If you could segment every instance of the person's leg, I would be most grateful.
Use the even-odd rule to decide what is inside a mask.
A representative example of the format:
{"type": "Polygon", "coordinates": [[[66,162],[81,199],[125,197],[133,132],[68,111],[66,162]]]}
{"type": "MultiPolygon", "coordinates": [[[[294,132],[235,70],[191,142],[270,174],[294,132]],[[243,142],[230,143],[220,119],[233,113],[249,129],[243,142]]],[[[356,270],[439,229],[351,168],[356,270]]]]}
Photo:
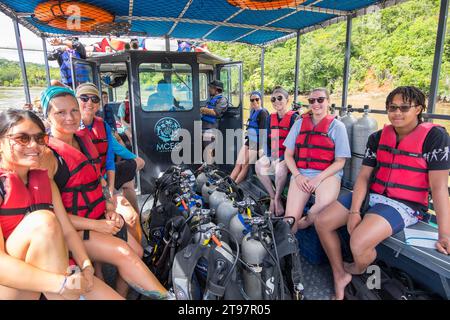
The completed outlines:
{"type": "Polygon", "coordinates": [[[137,197],[135,188],[134,179],[127,182],[122,185],[122,194],[131,205],[136,212],[139,212],[139,209],[137,197]]]}
{"type": "Polygon", "coordinates": [[[282,201],[281,197],[287,180],[288,173],[288,169],[286,164],[284,160],[282,161],[277,161],[275,164],[275,198],[274,196],[275,204],[275,213],[277,216],[281,216],[284,214],[284,210],[282,201]]]}
{"type": "MultiPolygon", "coordinates": [[[[142,259],[144,251],[142,247],[133,236],[129,231],[127,237],[127,242],[131,249],[137,254],[140,259],[142,259]]],[[[126,297],[127,296],[129,287],[127,282],[118,274],[116,280],[116,290],[122,297],[126,297]]]]}
{"type": "Polygon", "coordinates": [[[248,148],[246,145],[244,145],[239,152],[234,169],[233,170],[230,175],[230,178],[234,181],[236,181],[237,178],[241,171],[243,164],[247,163],[245,161],[246,155],[248,148]]]}
{"type": "Polygon", "coordinates": [[[249,149],[246,155],[246,159],[244,164],[243,164],[240,172],[236,180],[237,185],[238,184],[246,179],[250,165],[255,163],[257,156],[257,151],[249,149]]]}
{"type": "Polygon", "coordinates": [[[128,229],[135,239],[136,239],[140,242],[142,239],[142,232],[138,211],[137,212],[126,198],[122,196],[118,196],[117,201],[116,212],[120,214],[124,219],[128,229]]]}
{"type": "Polygon", "coordinates": [[[93,263],[95,271],[95,276],[101,280],[104,281],[104,277],[102,268],[102,264],[98,262],[94,262],[96,263],[93,263]]]}
{"type": "MultiPolygon", "coordinates": [[[[61,227],[55,216],[52,212],[45,210],[40,210],[31,213],[26,216],[16,228],[5,243],[5,250],[7,254],[45,271],[61,274],[65,274],[68,270],[68,252],[61,227]]],[[[5,299],[39,299],[40,293],[17,290],[0,286],[0,298],[5,299]]],[[[60,295],[49,293],[44,293],[48,299],[63,299],[60,295]]]]}
{"type": "Polygon", "coordinates": [[[338,229],[347,223],[349,211],[347,208],[351,205],[352,194],[349,194],[339,200],[345,203],[344,205],[337,201],[335,201],[319,213],[316,218],[314,224],[323,248],[327,255],[332,269],[335,289],[335,298],[341,301],[344,297],[344,290],[345,288],[351,280],[351,274],[347,273],[344,269],[340,240],[337,230],[338,229]]]}
{"type": "Polygon", "coordinates": [[[215,142],[215,137],[214,132],[210,129],[203,132],[202,139],[203,148],[202,152],[204,160],[208,165],[210,165],[214,163],[214,154],[215,145],[214,140],[215,142]]]}
{"type": "Polygon", "coordinates": [[[295,234],[298,229],[298,222],[302,215],[304,208],[310,197],[310,194],[302,191],[297,185],[294,179],[292,179],[289,186],[288,196],[287,201],[285,218],[290,217],[294,217],[295,221],[291,228],[292,233],[295,234]]]}
{"type": "Polygon", "coordinates": [[[323,180],[321,184],[319,185],[315,191],[315,200],[314,204],[310,209],[308,215],[300,220],[298,226],[301,230],[311,225],[314,221],[317,214],[329,205],[336,200],[339,194],[341,181],[334,175],[323,180]]]}
{"type": "Polygon", "coordinates": [[[134,180],[136,176],[136,171],[143,167],[143,165],[146,163],[139,157],[135,159],[121,160],[116,162],[116,170],[115,189],[117,190],[122,189],[122,194],[130,203],[137,212],[139,212],[139,209],[135,189],[134,180]]]}
{"type": "Polygon", "coordinates": [[[110,287],[105,283],[96,277],[94,277],[94,285],[91,291],[85,294],[84,295],[85,299],[88,300],[124,300],[124,298],[118,293],[113,289],[110,287]]]}
{"type": "Polygon", "coordinates": [[[112,236],[91,231],[89,240],[84,241],[85,246],[88,253],[92,260],[111,264],[117,267],[119,274],[127,283],[140,292],[152,297],[161,298],[167,294],[167,291],[160,283],[130,246],[122,240],[112,236]]]}
{"type": "Polygon", "coordinates": [[[273,175],[271,166],[271,162],[269,158],[265,156],[255,162],[257,163],[255,165],[255,170],[258,177],[260,181],[263,185],[268,193],[270,197],[270,204],[269,211],[273,213],[275,212],[275,191],[274,191],[272,182],[269,175],[273,175]]]}
{"type": "Polygon", "coordinates": [[[393,232],[391,225],[385,218],[377,214],[371,214],[370,212],[371,208],[367,214],[365,214],[363,219],[351,234],[350,242],[350,246],[354,260],[353,263],[344,265],[346,271],[352,274],[362,274],[367,268],[376,258],[376,252],[375,247],[384,240],[390,236],[393,232]]]}

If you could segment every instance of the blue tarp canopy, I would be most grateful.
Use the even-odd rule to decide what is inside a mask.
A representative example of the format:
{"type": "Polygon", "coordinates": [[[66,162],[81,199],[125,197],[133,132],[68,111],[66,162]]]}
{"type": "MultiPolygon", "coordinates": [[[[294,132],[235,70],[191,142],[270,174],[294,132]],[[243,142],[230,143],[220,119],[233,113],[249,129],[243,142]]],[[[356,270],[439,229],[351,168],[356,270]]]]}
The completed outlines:
{"type": "MultiPolygon", "coordinates": [[[[177,39],[203,41],[239,42],[255,45],[263,46],[295,36],[297,32],[304,33],[344,20],[348,15],[357,16],[372,12],[406,0],[286,0],[291,6],[280,9],[255,10],[230,4],[238,1],[270,5],[277,0],[141,0],[126,0],[68,1],[51,1],[57,3],[69,3],[75,5],[79,3],[92,4],[113,14],[117,27],[112,26],[86,33],[75,30],[67,30],[56,28],[47,23],[43,23],[34,16],[36,6],[41,3],[49,1],[35,0],[6,0],[0,2],[0,10],[9,16],[17,18],[20,23],[40,36],[47,37],[71,35],[89,36],[104,36],[108,34],[130,36],[134,35],[148,37],[168,37],[177,39]]],[[[81,12],[82,22],[88,20],[81,12]]],[[[58,12],[58,7],[53,11],[58,12]]]]}

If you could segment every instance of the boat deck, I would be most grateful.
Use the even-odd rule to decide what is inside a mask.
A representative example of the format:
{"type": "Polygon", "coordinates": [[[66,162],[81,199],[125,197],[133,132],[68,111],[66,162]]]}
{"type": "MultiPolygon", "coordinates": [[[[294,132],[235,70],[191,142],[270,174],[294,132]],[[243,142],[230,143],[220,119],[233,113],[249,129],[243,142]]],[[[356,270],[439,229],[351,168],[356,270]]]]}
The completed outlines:
{"type": "MultiPolygon", "coordinates": [[[[445,298],[450,299],[450,256],[445,256],[432,249],[427,249],[410,246],[405,243],[404,232],[400,233],[384,241],[377,249],[379,258],[389,265],[402,269],[412,275],[415,280],[429,290],[445,298]]],[[[331,269],[328,263],[316,264],[311,264],[302,256],[300,256],[303,274],[305,290],[305,297],[309,300],[330,300],[334,294],[333,279],[331,269]]],[[[256,199],[266,196],[266,194],[257,180],[251,178],[240,185],[246,194],[250,195],[256,199]]],[[[112,266],[104,265],[104,272],[106,282],[113,286],[115,282],[116,271],[112,266]]],[[[144,219],[148,218],[149,211],[153,204],[153,199],[150,197],[142,210],[144,219]]],[[[433,227],[428,224],[420,222],[413,227],[422,230],[432,231],[433,227]]],[[[138,294],[131,289],[127,298],[132,300],[139,299],[138,294]]],[[[140,195],[138,198],[139,206],[142,206],[148,195],[140,195]]],[[[145,239],[142,246],[146,246],[145,239]]]]}

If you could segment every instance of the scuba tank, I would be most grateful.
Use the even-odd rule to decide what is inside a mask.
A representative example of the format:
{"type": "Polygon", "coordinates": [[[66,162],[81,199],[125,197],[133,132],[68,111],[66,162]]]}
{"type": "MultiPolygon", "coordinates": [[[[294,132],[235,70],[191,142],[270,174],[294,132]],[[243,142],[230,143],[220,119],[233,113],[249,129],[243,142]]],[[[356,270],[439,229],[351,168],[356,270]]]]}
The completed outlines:
{"type": "Polygon", "coordinates": [[[227,191],[230,192],[220,186],[218,186],[211,194],[209,197],[209,205],[210,209],[212,209],[216,210],[219,205],[223,202],[228,200],[227,191]]]}
{"type": "MultiPolygon", "coordinates": [[[[339,119],[345,126],[347,133],[350,146],[352,145],[353,133],[353,127],[356,121],[356,118],[352,116],[351,111],[351,104],[347,107],[343,106],[342,110],[344,115],[339,119]]],[[[350,187],[354,184],[356,177],[351,176],[351,166],[352,158],[347,159],[344,167],[343,184],[346,187],[350,187]]]]}
{"type": "Polygon", "coordinates": [[[207,181],[203,186],[201,190],[202,197],[205,204],[209,204],[209,198],[212,193],[217,189],[217,185],[214,184],[209,181],[207,181]]]}
{"type": "MultiPolygon", "coordinates": [[[[217,225],[223,225],[223,226],[226,230],[230,230],[230,220],[238,213],[238,209],[235,205],[234,207],[234,202],[232,201],[228,198],[227,200],[223,202],[217,207],[215,215],[215,221],[217,225]]],[[[223,238],[226,242],[228,239],[228,234],[223,234],[223,238]]]]}
{"type": "Polygon", "coordinates": [[[290,230],[290,224],[281,217],[271,217],[268,211],[262,216],[255,216],[251,218],[245,218],[244,220],[251,230],[244,238],[241,245],[242,251],[242,258],[246,265],[242,270],[243,284],[243,290],[242,295],[247,299],[267,300],[280,299],[290,299],[303,300],[303,280],[301,264],[299,256],[298,243],[295,237],[290,230]]]}
{"type": "Polygon", "coordinates": [[[196,180],[195,191],[200,194],[202,192],[202,188],[203,186],[209,179],[208,174],[213,170],[212,167],[205,163],[203,163],[197,170],[196,172],[201,172],[197,175],[196,180]]]}
{"type": "Polygon", "coordinates": [[[236,270],[237,258],[231,254],[232,251],[228,244],[219,240],[214,230],[209,233],[210,239],[206,239],[203,243],[192,243],[187,246],[176,254],[171,272],[173,287],[177,300],[191,300],[195,299],[210,300],[215,300],[225,298],[236,299],[235,289],[235,285],[231,280],[235,278],[236,270]],[[204,283],[204,288],[199,288],[199,283],[194,281],[195,277],[195,270],[198,266],[200,260],[204,260],[207,267],[203,270],[206,272],[206,280],[204,283]]]}
{"type": "Polygon", "coordinates": [[[251,218],[251,211],[250,207],[257,205],[253,200],[249,199],[245,199],[247,200],[236,202],[234,203],[234,207],[238,208],[238,213],[232,216],[229,222],[229,230],[231,234],[235,237],[240,246],[245,235],[251,231],[250,227],[245,220],[247,218],[251,218]]]}
{"type": "Polygon", "coordinates": [[[208,181],[208,177],[207,177],[206,173],[202,172],[197,176],[196,181],[196,187],[195,189],[197,193],[201,193],[202,188],[204,184],[208,181]]]}
{"type": "MultiPolygon", "coordinates": [[[[264,297],[262,284],[258,277],[262,278],[263,263],[268,253],[264,246],[262,245],[261,241],[266,241],[266,247],[270,246],[271,242],[272,242],[269,236],[267,235],[261,240],[257,232],[258,230],[252,226],[252,232],[247,234],[243,239],[241,244],[242,254],[242,259],[248,264],[252,271],[245,268],[243,269],[242,274],[244,282],[244,293],[252,300],[262,300],[264,297]]],[[[257,219],[262,219],[258,217],[257,219]]]]}
{"type": "Polygon", "coordinates": [[[208,179],[203,185],[201,189],[201,194],[203,198],[203,200],[205,204],[209,204],[209,200],[210,196],[220,183],[225,179],[226,175],[226,174],[217,170],[211,170],[206,172],[206,175],[208,179]]]}
{"type": "Polygon", "coordinates": [[[217,209],[221,203],[228,201],[232,203],[234,199],[243,200],[243,191],[233,182],[229,176],[225,178],[218,181],[218,188],[210,195],[209,200],[209,207],[212,209],[217,209]]]}
{"type": "MultiPolygon", "coordinates": [[[[206,239],[211,239],[210,230],[217,226],[212,221],[212,216],[213,210],[207,209],[196,209],[194,215],[190,221],[190,228],[193,235],[192,240],[193,243],[203,243],[206,239]]],[[[220,236],[219,232],[216,233],[220,236]]]]}
{"type": "Polygon", "coordinates": [[[356,181],[364,156],[367,142],[369,136],[379,128],[375,119],[369,116],[369,106],[365,104],[364,108],[364,112],[363,116],[356,121],[353,127],[353,133],[351,149],[352,151],[351,174],[352,180],[356,181]]]}

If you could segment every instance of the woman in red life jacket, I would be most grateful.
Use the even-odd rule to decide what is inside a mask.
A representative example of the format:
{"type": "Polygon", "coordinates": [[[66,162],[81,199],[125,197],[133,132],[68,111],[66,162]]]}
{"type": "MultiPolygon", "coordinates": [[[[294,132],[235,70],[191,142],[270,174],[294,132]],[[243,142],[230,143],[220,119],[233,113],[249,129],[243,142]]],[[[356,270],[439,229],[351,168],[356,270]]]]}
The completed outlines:
{"type": "MultiPolygon", "coordinates": [[[[141,293],[153,298],[162,299],[167,297],[167,291],[154,276],[142,261],[143,250],[139,243],[128,233],[120,216],[113,211],[114,207],[107,206],[103,197],[102,187],[99,181],[100,176],[97,150],[85,131],[77,131],[81,118],[79,106],[72,90],[58,87],[49,87],[43,94],[43,106],[44,112],[51,126],[50,149],[42,166],[48,169],[49,174],[55,181],[61,192],[63,203],[75,228],[83,239],[89,256],[94,262],[109,263],[117,267],[120,278],[141,293]]],[[[116,289],[121,295],[125,297],[128,287],[119,282],[116,289]]]]}
{"type": "Polygon", "coordinates": [[[48,299],[79,299],[81,294],[85,299],[123,299],[111,288],[93,276],[94,270],[82,242],[66,214],[57,186],[49,178],[46,170],[29,168],[39,166],[48,139],[42,121],[32,112],[13,109],[9,109],[0,113],[0,150],[1,158],[0,181],[0,270],[0,299],[38,299],[43,292],[48,299]],[[69,268],[69,248],[74,260],[79,268],[69,268]]]}
{"type": "Polygon", "coordinates": [[[281,200],[281,196],[286,182],[288,171],[284,158],[285,148],[283,144],[291,128],[298,116],[297,113],[288,110],[289,95],[287,91],[281,87],[276,87],[271,96],[272,107],[277,110],[268,117],[266,128],[267,130],[265,149],[264,151],[265,155],[258,160],[255,165],[255,170],[259,179],[269,194],[270,198],[270,204],[269,211],[278,216],[283,215],[284,211],[283,204],[281,200]],[[275,175],[275,191],[271,180],[270,175],[275,175]]]}
{"type": "Polygon", "coordinates": [[[260,91],[253,91],[250,95],[250,114],[246,127],[247,131],[244,144],[241,149],[237,158],[235,167],[230,175],[231,178],[238,184],[246,179],[250,164],[254,164],[257,159],[258,153],[260,149],[263,150],[262,138],[259,133],[264,131],[266,127],[266,120],[269,115],[267,110],[262,107],[262,97],[260,91]]]}
{"type": "Polygon", "coordinates": [[[450,139],[444,127],[422,122],[421,113],[426,108],[425,95],[417,88],[410,86],[396,88],[386,98],[386,108],[390,124],[369,136],[364,159],[352,193],[341,196],[318,215],[315,225],[322,244],[328,256],[333,271],[336,299],[343,299],[345,286],[351,281],[351,274],[360,274],[376,259],[375,247],[385,239],[420,220],[428,208],[428,196],[430,188],[437,217],[439,238],[435,246],[440,253],[450,254],[450,208],[448,188],[448,176],[450,165],[449,155],[450,139]],[[339,238],[336,230],[345,224],[350,235],[350,246],[355,263],[343,265],[339,238]]]}
{"type": "MultiPolygon", "coordinates": [[[[138,214],[135,208],[138,207],[135,192],[133,198],[134,186],[133,173],[136,173],[136,168],[132,169],[129,165],[121,166],[116,166],[115,161],[113,143],[114,138],[111,132],[111,128],[106,124],[102,118],[95,115],[98,111],[100,107],[100,96],[97,87],[91,83],[84,83],[77,87],[76,94],[80,108],[81,116],[85,132],[90,136],[100,156],[100,170],[103,177],[106,172],[109,192],[112,196],[112,201],[115,207],[115,211],[123,217],[131,234],[140,242],[142,235],[138,214]],[[126,187],[127,193],[127,197],[133,200],[133,206],[123,195],[116,195],[115,187],[120,182],[120,187],[126,187]],[[124,180],[131,183],[125,184],[124,180]]],[[[137,157],[131,165],[135,164],[139,169],[139,163],[144,161],[137,157]]],[[[125,148],[119,144],[119,147],[125,148]]]]}
{"type": "Polygon", "coordinates": [[[345,126],[333,116],[328,114],[329,104],[329,93],[324,87],[311,91],[308,100],[311,108],[294,124],[285,141],[286,151],[285,155],[286,163],[292,174],[288,195],[286,213],[286,217],[294,217],[296,222],[292,227],[292,232],[296,233],[298,228],[305,228],[312,224],[318,212],[338,198],[345,159],[351,157],[350,148],[345,126]],[[303,211],[312,193],[315,193],[315,203],[309,210],[307,215],[301,219],[303,211]]]}

